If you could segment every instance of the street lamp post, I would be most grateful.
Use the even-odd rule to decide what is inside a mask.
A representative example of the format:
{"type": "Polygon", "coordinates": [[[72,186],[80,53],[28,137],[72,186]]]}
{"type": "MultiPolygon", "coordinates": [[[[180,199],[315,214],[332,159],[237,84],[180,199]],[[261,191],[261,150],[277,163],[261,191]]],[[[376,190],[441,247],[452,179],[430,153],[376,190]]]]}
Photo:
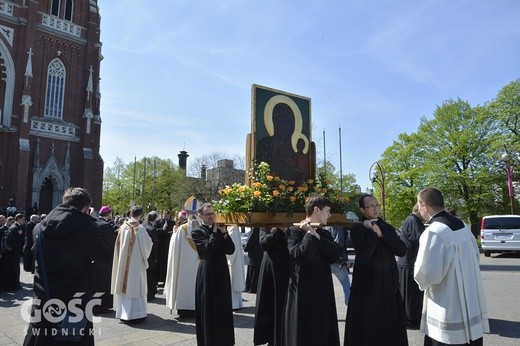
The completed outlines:
{"type": "Polygon", "coordinates": [[[513,166],[511,163],[510,157],[508,153],[504,153],[501,157],[501,160],[505,162],[506,166],[507,179],[508,183],[508,192],[510,201],[511,215],[514,215],[514,200],[513,179],[513,166]]]}
{"type": "Polygon", "coordinates": [[[383,219],[386,219],[385,208],[385,173],[382,165],[377,161],[371,165],[371,166],[369,170],[369,178],[374,185],[374,183],[378,184],[381,189],[381,201],[383,212],[383,219]]]}

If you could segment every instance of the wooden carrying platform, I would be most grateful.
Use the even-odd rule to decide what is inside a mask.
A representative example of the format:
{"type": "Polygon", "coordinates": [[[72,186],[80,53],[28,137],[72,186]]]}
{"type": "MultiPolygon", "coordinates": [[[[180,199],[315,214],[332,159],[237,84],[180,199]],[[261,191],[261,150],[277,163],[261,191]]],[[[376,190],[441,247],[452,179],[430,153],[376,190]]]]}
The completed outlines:
{"type": "MultiPolygon", "coordinates": [[[[294,223],[298,223],[304,219],[305,219],[305,213],[284,213],[252,212],[248,213],[242,212],[237,212],[233,213],[216,213],[216,222],[219,224],[233,225],[235,224],[241,226],[252,227],[259,226],[264,227],[268,226],[283,227],[288,227],[293,226],[294,223]]],[[[328,221],[327,225],[332,226],[341,226],[350,227],[357,223],[346,219],[344,214],[337,213],[333,213],[331,217],[328,221]]]]}

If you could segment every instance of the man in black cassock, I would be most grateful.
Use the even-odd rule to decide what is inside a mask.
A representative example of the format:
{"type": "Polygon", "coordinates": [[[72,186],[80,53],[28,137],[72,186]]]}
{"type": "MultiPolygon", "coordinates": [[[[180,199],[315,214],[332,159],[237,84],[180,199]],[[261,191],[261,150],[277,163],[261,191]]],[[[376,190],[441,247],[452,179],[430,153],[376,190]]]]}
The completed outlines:
{"type": "Polygon", "coordinates": [[[279,228],[263,229],[260,230],[260,245],[265,252],[262,260],[259,274],[254,325],[254,345],[270,343],[268,345],[278,346],[282,345],[282,337],[283,313],[287,291],[289,278],[290,261],[285,231],[279,228]]]}
{"type": "Polygon", "coordinates": [[[23,251],[23,265],[24,271],[34,273],[34,263],[35,259],[34,258],[31,250],[33,245],[33,230],[36,225],[40,219],[39,215],[34,214],[29,217],[29,222],[26,223],[25,227],[25,231],[23,251]]]}
{"type": "Polygon", "coordinates": [[[20,283],[20,259],[23,253],[23,248],[25,235],[24,230],[26,222],[24,214],[18,213],[15,217],[15,222],[10,226],[6,236],[7,237],[6,241],[11,250],[3,255],[4,264],[3,273],[4,277],[3,284],[3,289],[10,292],[18,291],[21,288],[20,283]]]}
{"type": "Polygon", "coordinates": [[[408,341],[405,323],[404,304],[399,289],[398,273],[395,256],[404,256],[406,252],[406,246],[399,238],[394,228],[379,217],[379,205],[377,199],[369,194],[363,194],[359,201],[359,206],[364,216],[361,224],[355,225],[351,230],[350,236],[356,253],[351,290],[346,318],[345,335],[345,346],[385,345],[392,346],[408,346],[408,341]]]}
{"type": "MultiPolygon", "coordinates": [[[[13,221],[9,221],[7,217],[3,214],[2,213],[3,208],[0,208],[0,240],[1,242],[3,237],[7,235],[8,230],[11,224],[14,223],[14,218],[12,217],[9,218],[13,221]]],[[[2,253],[2,249],[0,249],[0,292],[3,291],[4,283],[3,284],[4,278],[4,268],[5,254],[2,253]]]]}
{"type": "Polygon", "coordinates": [[[150,211],[146,216],[146,220],[142,224],[146,230],[151,239],[153,244],[151,252],[148,258],[148,268],[146,269],[147,279],[147,300],[150,301],[154,300],[156,295],[158,291],[157,286],[158,286],[159,248],[160,244],[158,238],[159,229],[156,228],[156,223],[158,215],[156,211],[150,211]]]}
{"type": "Polygon", "coordinates": [[[339,345],[339,335],[333,283],[330,265],[340,258],[342,251],[341,247],[333,241],[331,234],[327,231],[321,228],[331,216],[330,211],[331,201],[322,196],[309,196],[305,202],[306,219],[302,221],[298,227],[291,227],[288,231],[288,248],[293,265],[288,288],[284,319],[284,345],[291,346],[339,345]]]}
{"type": "Polygon", "coordinates": [[[400,238],[407,247],[406,255],[398,258],[397,262],[399,273],[400,291],[405,304],[406,323],[408,328],[415,329],[419,329],[421,320],[423,301],[423,294],[414,278],[414,265],[419,249],[419,239],[425,228],[419,212],[417,203],[413,208],[412,212],[405,220],[401,228],[400,238]]]}
{"type": "Polygon", "coordinates": [[[195,311],[197,342],[198,346],[205,345],[226,346],[235,344],[230,277],[226,254],[233,254],[235,250],[234,243],[224,228],[219,228],[215,222],[215,216],[211,204],[203,203],[198,210],[198,215],[202,222],[201,226],[192,231],[192,238],[196,246],[200,260],[197,273],[195,292],[195,311]]]}
{"type": "Polygon", "coordinates": [[[260,227],[253,227],[250,234],[244,250],[248,255],[249,261],[247,269],[246,287],[245,291],[251,293],[257,293],[258,279],[264,251],[260,245],[260,227]]]}
{"type": "MultiPolygon", "coordinates": [[[[112,261],[106,263],[102,263],[98,261],[94,261],[91,268],[93,292],[101,292],[105,293],[101,297],[101,304],[94,307],[94,312],[99,313],[104,313],[113,308],[113,296],[111,293],[112,265],[113,265],[112,261]]],[[[99,216],[96,221],[101,237],[109,249],[113,252],[117,236],[117,229],[114,231],[114,225],[110,218],[111,210],[110,206],[102,206],[99,211],[99,216]]]]}
{"type": "Polygon", "coordinates": [[[160,286],[164,286],[164,284],[166,277],[168,262],[168,256],[170,241],[173,234],[173,229],[175,225],[175,221],[172,218],[170,209],[165,209],[162,214],[162,218],[156,219],[155,225],[157,236],[157,244],[155,245],[157,248],[157,263],[156,276],[160,286]]]}

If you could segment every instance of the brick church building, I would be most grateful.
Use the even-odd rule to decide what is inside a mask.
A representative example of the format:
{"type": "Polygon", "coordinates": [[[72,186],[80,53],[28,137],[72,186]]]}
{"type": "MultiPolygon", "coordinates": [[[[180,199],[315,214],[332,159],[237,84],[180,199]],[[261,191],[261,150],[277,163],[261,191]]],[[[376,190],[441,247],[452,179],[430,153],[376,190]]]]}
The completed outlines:
{"type": "Polygon", "coordinates": [[[103,161],[100,155],[100,98],[99,83],[101,54],[99,9],[96,0],[0,0],[0,208],[5,208],[9,203],[19,210],[25,210],[29,206],[38,206],[38,213],[46,213],[61,202],[62,193],[70,186],[84,186],[90,192],[96,209],[100,206],[102,195],[103,161]]]}

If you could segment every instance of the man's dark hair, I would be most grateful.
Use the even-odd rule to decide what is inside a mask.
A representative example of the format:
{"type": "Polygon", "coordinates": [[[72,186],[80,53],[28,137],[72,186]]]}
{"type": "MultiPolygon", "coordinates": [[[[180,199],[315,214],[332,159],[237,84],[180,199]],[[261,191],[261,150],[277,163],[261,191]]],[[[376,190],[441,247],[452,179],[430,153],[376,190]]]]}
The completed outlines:
{"type": "Polygon", "coordinates": [[[435,209],[444,209],[444,201],[443,196],[440,190],[437,189],[432,187],[429,187],[424,189],[419,192],[419,200],[423,203],[435,209]]]}
{"type": "Polygon", "coordinates": [[[156,221],[158,217],[158,213],[156,211],[152,211],[147,214],[147,221],[152,222],[156,221]]]}
{"type": "Polygon", "coordinates": [[[81,210],[86,207],[90,206],[92,201],[90,195],[86,189],[79,187],[71,187],[66,190],[63,195],[62,199],[62,203],[76,208],[77,209],[81,210]]]}
{"type": "Polygon", "coordinates": [[[365,198],[370,197],[374,198],[375,197],[371,194],[368,194],[366,193],[362,195],[361,196],[359,199],[358,204],[359,202],[359,207],[361,208],[365,208],[365,198]]]}
{"type": "Polygon", "coordinates": [[[198,211],[199,214],[203,214],[203,212],[205,208],[212,207],[211,203],[206,202],[204,203],[199,207],[197,211],[198,211]]]}
{"type": "Polygon", "coordinates": [[[322,209],[327,206],[330,207],[332,206],[332,203],[328,198],[321,195],[313,195],[315,196],[310,196],[306,198],[305,204],[305,208],[306,216],[311,216],[315,207],[322,209]]]}
{"type": "Polygon", "coordinates": [[[25,218],[25,215],[22,213],[17,213],[15,216],[15,220],[16,222],[20,220],[21,219],[25,218]]]}
{"type": "Polygon", "coordinates": [[[133,206],[130,210],[129,215],[130,213],[130,217],[135,218],[140,216],[143,215],[143,209],[141,207],[137,206],[133,206]]]}

